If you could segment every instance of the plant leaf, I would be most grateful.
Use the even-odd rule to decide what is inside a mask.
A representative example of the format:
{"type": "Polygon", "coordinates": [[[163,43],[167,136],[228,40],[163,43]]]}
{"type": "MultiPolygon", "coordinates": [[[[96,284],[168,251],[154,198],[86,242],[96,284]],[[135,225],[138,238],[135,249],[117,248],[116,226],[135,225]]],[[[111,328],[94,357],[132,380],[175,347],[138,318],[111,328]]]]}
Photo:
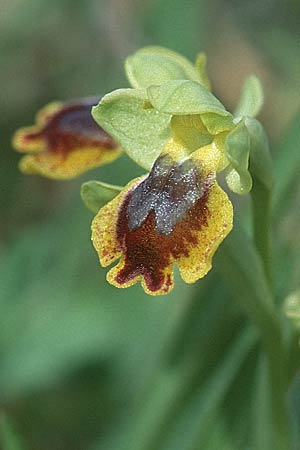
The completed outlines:
{"type": "MultiPolygon", "coordinates": [[[[166,438],[175,440],[183,435],[188,440],[189,434],[175,431],[178,421],[186,420],[186,415],[190,412],[190,405],[186,414],[186,400],[190,398],[191,386],[199,392],[197,408],[203,408],[200,391],[204,395],[206,383],[203,390],[203,381],[215,376],[215,367],[224,362],[231,350],[232,342],[235,342],[236,334],[232,335],[233,328],[228,328],[228,323],[236,323],[240,313],[233,302],[228,303],[229,299],[226,288],[222,288],[216,275],[212,274],[197,285],[192,298],[186,299],[187,303],[181,305],[181,310],[167,340],[167,346],[162,344],[162,353],[159,361],[159,365],[150,379],[150,383],[138,399],[137,405],[128,417],[123,430],[109,440],[109,444],[105,441],[105,448],[111,449],[136,448],[141,448],[145,450],[166,448],[163,444],[166,438]],[[220,289],[225,294],[220,297],[220,289]],[[196,373],[197,385],[194,386],[196,373]],[[219,311],[216,318],[215,311],[219,311]]],[[[199,428],[199,423],[193,409],[191,416],[193,421],[189,429],[196,433],[199,428]]],[[[213,415],[217,411],[212,404],[213,415]]],[[[211,409],[208,416],[211,417],[211,409]]]]}
{"type": "Polygon", "coordinates": [[[120,145],[135,162],[147,170],[151,168],[169,137],[170,131],[169,127],[171,116],[160,112],[151,107],[147,99],[145,90],[123,89],[119,89],[103,97],[99,104],[92,109],[92,114],[97,123],[105,129],[120,145]]]}
{"type": "Polygon", "coordinates": [[[147,90],[150,102],[158,111],[169,114],[176,115],[198,114],[209,113],[215,113],[225,117],[231,114],[225,109],[221,102],[209,91],[198,83],[188,80],[172,80],[164,83],[160,86],[150,86],[147,90]]]}
{"type": "Polygon", "coordinates": [[[295,182],[299,177],[300,163],[300,153],[299,149],[300,137],[300,114],[299,111],[286,131],[283,138],[278,146],[274,163],[274,171],[276,179],[276,182],[274,186],[274,219],[282,217],[283,209],[290,205],[290,199],[293,199],[293,195],[290,193],[294,192],[297,185],[295,182]]]}
{"type": "Polygon", "coordinates": [[[2,413],[0,416],[0,445],[3,450],[23,450],[24,448],[23,443],[20,438],[17,434],[12,424],[8,418],[7,417],[7,416],[2,413]]]}
{"type": "Polygon", "coordinates": [[[271,398],[270,385],[268,373],[268,363],[265,355],[261,353],[256,370],[257,372],[255,379],[254,378],[256,388],[254,392],[253,401],[253,442],[255,450],[262,450],[272,448],[272,437],[273,433],[272,424],[271,398]]]}
{"type": "Polygon", "coordinates": [[[204,444],[212,427],[216,419],[225,396],[228,390],[253,346],[258,336],[250,329],[246,329],[239,335],[218,365],[205,383],[200,385],[193,393],[189,402],[180,413],[175,425],[177,429],[169,429],[166,441],[163,446],[164,450],[189,450],[193,448],[206,448],[204,444]]]}
{"type": "Polygon", "coordinates": [[[263,105],[264,101],[264,96],[263,89],[260,79],[254,75],[250,75],[246,80],[242,89],[241,96],[239,103],[234,113],[236,117],[243,116],[256,117],[259,113],[263,105]]]}
{"type": "Polygon", "coordinates": [[[114,198],[122,189],[122,187],[109,184],[100,181],[96,181],[92,180],[82,184],[80,194],[84,204],[88,209],[94,213],[97,213],[103,206],[114,198]]]}
{"type": "Polygon", "coordinates": [[[224,241],[220,247],[214,258],[214,264],[220,272],[236,300],[246,312],[254,324],[256,324],[263,336],[267,345],[274,345],[274,338],[277,334],[279,325],[278,320],[272,305],[272,295],[269,288],[263,268],[262,263],[252,243],[240,226],[236,224],[234,230],[224,241]]]}
{"type": "Polygon", "coordinates": [[[128,80],[134,88],[147,88],[152,85],[159,85],[170,80],[193,80],[205,85],[206,80],[204,79],[203,75],[188,59],[173,51],[157,46],[149,46],[139,50],[131,56],[128,57],[125,62],[125,68],[128,80]]]}

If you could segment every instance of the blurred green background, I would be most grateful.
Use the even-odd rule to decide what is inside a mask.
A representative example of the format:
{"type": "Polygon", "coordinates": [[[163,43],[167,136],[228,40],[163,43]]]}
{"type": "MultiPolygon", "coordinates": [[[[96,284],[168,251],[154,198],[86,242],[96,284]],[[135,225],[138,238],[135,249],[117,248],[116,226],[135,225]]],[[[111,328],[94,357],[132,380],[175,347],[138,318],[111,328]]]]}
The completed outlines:
{"type": "MultiPolygon", "coordinates": [[[[208,53],[208,68],[215,94],[232,110],[237,102],[242,84],[248,74],[254,73],[261,77],[266,91],[266,102],[261,118],[268,131],[283,186],[277,193],[276,239],[285,255],[294,254],[287,264],[277,261],[276,285],[283,296],[296,287],[300,276],[299,211],[299,160],[287,163],[300,141],[299,99],[300,83],[300,6],[297,0],[252,0],[241,2],[237,0],[143,0],[0,0],[0,157],[0,203],[1,207],[0,244],[0,447],[6,450],[36,449],[51,450],[129,450],[240,449],[249,428],[239,426],[251,413],[248,398],[257,363],[255,338],[245,336],[246,357],[237,357],[227,366],[222,363],[223,354],[231,350],[239,355],[236,345],[245,326],[244,316],[215,270],[195,286],[185,286],[178,277],[175,289],[169,297],[149,298],[138,285],[124,292],[108,285],[90,241],[91,214],[80,204],[79,191],[82,182],[94,178],[122,185],[141,171],[124,156],[116,163],[93,171],[72,182],[58,182],[20,175],[17,166],[19,156],[11,150],[10,138],[17,127],[33,124],[35,111],[50,101],[102,94],[127,85],[123,68],[123,59],[141,46],[153,44],[169,47],[193,59],[199,50],[208,53]],[[289,214],[285,210],[298,199],[297,207],[289,214]],[[244,388],[235,389],[237,377],[244,388]],[[281,205],[284,198],[284,215],[281,205]]],[[[244,198],[240,205],[248,207],[244,198]]]]}

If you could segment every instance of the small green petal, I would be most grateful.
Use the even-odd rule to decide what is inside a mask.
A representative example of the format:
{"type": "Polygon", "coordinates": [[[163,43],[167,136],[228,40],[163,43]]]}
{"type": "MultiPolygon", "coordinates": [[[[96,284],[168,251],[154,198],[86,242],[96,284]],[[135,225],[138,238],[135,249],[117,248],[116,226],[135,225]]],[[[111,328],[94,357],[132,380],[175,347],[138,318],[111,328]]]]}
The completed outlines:
{"type": "Polygon", "coordinates": [[[170,125],[171,115],[162,113],[154,109],[147,99],[145,90],[125,89],[119,89],[103,97],[99,104],[92,109],[92,115],[96,122],[102,126],[120,145],[135,162],[146,169],[150,169],[160,153],[163,147],[168,140],[170,135],[170,125]]]}
{"type": "Polygon", "coordinates": [[[201,84],[206,88],[211,91],[211,84],[207,73],[206,68],[207,59],[205,53],[199,53],[197,56],[195,63],[195,66],[199,74],[199,76],[201,80],[201,84]]]}
{"type": "Polygon", "coordinates": [[[252,189],[252,179],[248,170],[250,149],[250,136],[243,119],[228,135],[225,142],[226,155],[230,165],[226,178],[229,188],[234,192],[238,194],[246,194],[252,189]]]}
{"type": "Polygon", "coordinates": [[[97,213],[104,205],[110,201],[117,195],[118,195],[123,188],[119,186],[112,185],[98,181],[91,180],[82,184],[80,193],[82,200],[86,207],[94,213],[97,213]]]}
{"type": "Polygon", "coordinates": [[[252,179],[250,173],[247,171],[241,171],[241,169],[238,173],[234,168],[230,167],[227,172],[226,175],[226,180],[227,184],[231,191],[232,191],[237,194],[242,195],[246,194],[250,192],[252,188],[252,179]]]}
{"type": "Polygon", "coordinates": [[[197,82],[186,80],[172,80],[164,83],[160,86],[152,86],[147,89],[149,100],[156,109],[161,112],[174,115],[198,114],[209,113],[214,113],[224,116],[231,114],[225,110],[225,109],[221,102],[211,93],[197,82]]]}
{"type": "Polygon", "coordinates": [[[203,84],[204,86],[203,78],[200,72],[186,58],[175,52],[161,47],[152,46],[141,49],[125,60],[125,70],[130,84],[135,88],[147,88],[152,85],[159,85],[170,80],[177,80],[182,79],[193,80],[203,84]]]}
{"type": "Polygon", "coordinates": [[[259,113],[263,105],[264,101],[264,96],[263,89],[260,79],[253,75],[247,78],[242,89],[241,97],[238,105],[235,112],[235,117],[243,116],[256,117],[259,113]]]}

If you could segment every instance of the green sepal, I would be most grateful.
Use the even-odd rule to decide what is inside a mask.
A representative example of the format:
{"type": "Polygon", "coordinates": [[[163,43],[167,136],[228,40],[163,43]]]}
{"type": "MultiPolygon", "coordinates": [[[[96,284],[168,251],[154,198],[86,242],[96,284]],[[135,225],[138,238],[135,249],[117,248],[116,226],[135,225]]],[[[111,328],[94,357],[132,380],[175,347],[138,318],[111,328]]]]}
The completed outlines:
{"type": "Polygon", "coordinates": [[[257,76],[253,75],[247,78],[242,89],[241,96],[239,103],[235,111],[235,116],[238,117],[243,116],[256,117],[259,113],[263,105],[264,101],[264,97],[263,88],[261,82],[257,76]]]}
{"type": "Polygon", "coordinates": [[[147,88],[152,85],[159,85],[170,80],[181,80],[179,79],[193,80],[205,85],[206,81],[201,72],[187,59],[181,55],[173,51],[157,46],[149,46],[139,50],[131,56],[128,57],[125,62],[125,69],[127,77],[131,85],[135,88],[147,88]]]}
{"type": "Polygon", "coordinates": [[[151,103],[157,110],[163,113],[175,115],[199,114],[208,113],[215,113],[222,116],[227,116],[231,114],[225,110],[225,109],[221,102],[210,92],[207,89],[196,82],[188,80],[172,80],[164,83],[160,86],[150,86],[147,90],[148,96],[151,103]]]}
{"type": "Polygon", "coordinates": [[[273,185],[273,165],[269,147],[268,139],[264,128],[259,121],[253,118],[247,117],[245,120],[245,125],[248,131],[250,140],[250,171],[253,177],[257,178],[268,190],[272,189],[273,185]]]}
{"type": "Polygon", "coordinates": [[[83,202],[88,209],[94,213],[97,213],[104,205],[110,201],[117,195],[118,195],[123,188],[119,186],[111,185],[103,182],[91,180],[82,184],[80,194],[83,202]]]}
{"type": "Polygon", "coordinates": [[[173,116],[171,122],[171,127],[173,135],[176,141],[180,141],[187,150],[191,152],[211,143],[214,138],[208,132],[203,123],[200,115],[186,115],[182,116],[173,116]]]}
{"type": "Polygon", "coordinates": [[[241,120],[236,126],[228,135],[225,141],[225,149],[227,158],[230,163],[230,165],[227,170],[226,179],[229,188],[234,192],[241,195],[249,192],[252,187],[252,179],[248,170],[250,149],[250,136],[245,124],[244,120],[241,120]]]}
{"type": "Polygon", "coordinates": [[[149,171],[170,136],[170,126],[171,115],[159,112],[152,107],[147,98],[145,89],[120,89],[104,96],[98,105],[92,108],[92,115],[95,120],[108,134],[112,136],[135,162],[149,171]]]}
{"type": "Polygon", "coordinates": [[[206,89],[211,90],[211,84],[207,73],[206,68],[207,59],[205,53],[202,52],[197,55],[195,63],[196,70],[197,70],[202,81],[201,83],[206,89]]]}

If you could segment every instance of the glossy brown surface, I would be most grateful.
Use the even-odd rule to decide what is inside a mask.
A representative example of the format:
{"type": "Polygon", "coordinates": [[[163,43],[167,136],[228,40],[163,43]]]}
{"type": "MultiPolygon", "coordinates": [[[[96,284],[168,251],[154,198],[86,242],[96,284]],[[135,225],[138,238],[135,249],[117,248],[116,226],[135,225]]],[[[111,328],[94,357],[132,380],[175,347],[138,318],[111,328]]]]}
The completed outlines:
{"type": "Polygon", "coordinates": [[[158,161],[146,179],[135,188],[128,193],[119,211],[117,226],[117,238],[124,252],[125,258],[125,264],[116,277],[116,282],[120,284],[126,283],[139,275],[143,275],[147,286],[150,291],[159,291],[163,285],[166,289],[172,282],[168,268],[173,260],[189,255],[189,248],[197,245],[198,241],[199,230],[207,225],[209,213],[207,203],[211,181],[209,177],[202,181],[199,170],[191,166],[191,160],[188,164],[170,165],[158,161]],[[155,191],[150,189],[151,185],[155,191]]]}
{"type": "Polygon", "coordinates": [[[67,154],[75,148],[88,148],[101,146],[107,149],[113,149],[118,146],[113,140],[93,119],[91,115],[91,107],[97,103],[99,99],[93,100],[65,103],[62,107],[45,117],[45,124],[40,131],[28,133],[22,138],[29,142],[36,139],[42,139],[47,150],[54,153],[67,154]]]}

